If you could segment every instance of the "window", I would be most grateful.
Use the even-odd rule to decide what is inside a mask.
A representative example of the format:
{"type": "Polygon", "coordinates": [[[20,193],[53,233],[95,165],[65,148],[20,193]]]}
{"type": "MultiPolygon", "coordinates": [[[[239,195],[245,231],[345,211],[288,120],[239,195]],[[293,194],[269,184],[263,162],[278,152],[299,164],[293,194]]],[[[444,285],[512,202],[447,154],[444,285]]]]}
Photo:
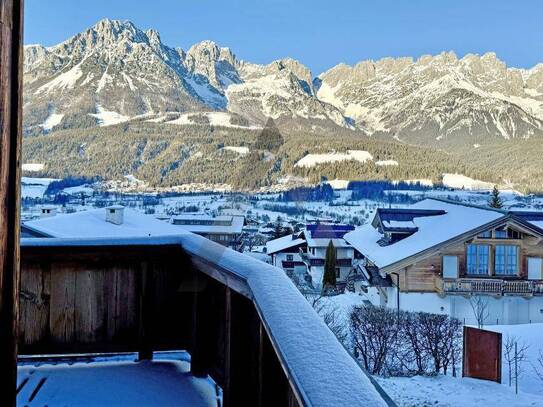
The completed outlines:
{"type": "Polygon", "coordinates": [[[338,267],[336,267],[336,278],[340,278],[340,268],[338,267]]]}
{"type": "Polygon", "coordinates": [[[491,238],[492,236],[492,231],[490,230],[483,232],[478,235],[479,238],[491,238]]]}
{"type": "Polygon", "coordinates": [[[293,261],[293,255],[291,254],[287,254],[286,259],[287,257],[287,261],[293,261]]]}
{"type": "Polygon", "coordinates": [[[528,279],[531,280],[539,280],[543,278],[543,259],[541,258],[533,257],[529,257],[528,260],[528,279]]]}
{"type": "Polygon", "coordinates": [[[505,271],[505,264],[506,266],[505,257],[506,259],[505,251],[505,247],[507,246],[502,245],[498,245],[495,247],[494,264],[494,268],[495,274],[506,274],[505,271]]]}
{"type": "Polygon", "coordinates": [[[507,232],[508,232],[507,234],[509,239],[520,239],[521,237],[521,233],[517,231],[512,229],[508,229],[507,232]]]}
{"type": "Polygon", "coordinates": [[[456,256],[446,255],[444,256],[443,257],[443,278],[457,278],[458,276],[458,257],[456,256]]]}
{"type": "Polygon", "coordinates": [[[496,229],[494,232],[494,237],[497,239],[502,239],[507,238],[507,229],[496,229]]]}
{"type": "Polygon", "coordinates": [[[517,246],[511,245],[497,245],[495,248],[495,262],[494,269],[496,275],[516,275],[518,271],[519,257],[519,251],[517,246]]]}
{"type": "Polygon", "coordinates": [[[471,244],[467,246],[467,273],[477,275],[485,275],[489,274],[489,259],[490,245],[475,245],[471,244]]]}
{"type": "Polygon", "coordinates": [[[518,248],[519,247],[510,245],[511,246],[506,246],[506,268],[505,270],[507,275],[513,275],[517,274],[518,264],[518,248]]]}

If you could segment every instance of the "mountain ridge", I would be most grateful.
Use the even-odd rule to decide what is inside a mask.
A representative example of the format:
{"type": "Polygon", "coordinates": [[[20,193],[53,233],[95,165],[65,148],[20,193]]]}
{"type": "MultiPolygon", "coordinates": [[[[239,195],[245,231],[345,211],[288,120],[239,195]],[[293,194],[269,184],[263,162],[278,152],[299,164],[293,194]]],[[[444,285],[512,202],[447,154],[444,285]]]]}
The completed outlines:
{"type": "Polygon", "coordinates": [[[251,124],[263,124],[268,117],[322,121],[357,130],[364,134],[380,134],[411,143],[430,143],[439,148],[450,144],[479,145],[499,139],[526,138],[543,135],[543,63],[528,69],[509,68],[493,52],[482,55],[468,54],[459,59],[453,51],[432,56],[388,58],[361,61],[351,66],[341,63],[316,76],[301,62],[288,57],[261,65],[238,59],[233,51],[210,40],[205,40],[192,45],[187,51],[165,45],[156,29],[141,30],[129,21],[103,19],[93,26],[50,48],[39,45],[25,46],[25,134],[42,134],[55,129],[115,124],[145,115],[214,111],[223,111],[244,117],[251,124]]]}

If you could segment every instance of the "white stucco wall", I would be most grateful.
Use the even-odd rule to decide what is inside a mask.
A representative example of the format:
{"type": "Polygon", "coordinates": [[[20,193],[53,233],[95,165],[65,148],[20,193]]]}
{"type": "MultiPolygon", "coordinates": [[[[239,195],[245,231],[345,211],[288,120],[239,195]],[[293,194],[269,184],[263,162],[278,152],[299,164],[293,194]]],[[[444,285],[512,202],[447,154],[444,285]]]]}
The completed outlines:
{"type": "MultiPolygon", "coordinates": [[[[518,296],[507,296],[501,297],[483,296],[482,298],[486,299],[488,304],[488,316],[484,322],[489,325],[539,323],[543,323],[543,297],[536,297],[526,298],[518,296]]],[[[477,322],[469,299],[462,296],[449,295],[442,298],[438,294],[432,293],[400,293],[400,309],[410,311],[421,311],[440,314],[447,314],[461,320],[466,324],[474,325],[477,322]]],[[[384,305],[392,308],[396,308],[396,288],[387,288],[387,300],[384,305]]]]}

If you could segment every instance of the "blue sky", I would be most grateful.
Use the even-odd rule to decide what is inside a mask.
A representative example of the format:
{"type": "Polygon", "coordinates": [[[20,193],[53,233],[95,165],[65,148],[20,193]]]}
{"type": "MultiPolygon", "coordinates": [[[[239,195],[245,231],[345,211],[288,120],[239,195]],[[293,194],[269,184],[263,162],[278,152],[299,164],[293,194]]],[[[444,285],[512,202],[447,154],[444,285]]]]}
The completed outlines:
{"type": "Polygon", "coordinates": [[[311,0],[145,0],[25,0],[25,43],[56,44],[92,25],[101,18],[129,19],[142,29],[157,28],[165,44],[188,49],[193,43],[209,38],[224,46],[228,46],[241,58],[252,62],[265,63],[288,56],[299,60],[312,69],[315,75],[341,62],[352,64],[364,59],[377,59],[387,56],[419,56],[453,49],[460,57],[467,53],[481,53],[493,51],[510,66],[529,67],[543,61],[543,1],[539,0],[372,0],[311,0]]]}

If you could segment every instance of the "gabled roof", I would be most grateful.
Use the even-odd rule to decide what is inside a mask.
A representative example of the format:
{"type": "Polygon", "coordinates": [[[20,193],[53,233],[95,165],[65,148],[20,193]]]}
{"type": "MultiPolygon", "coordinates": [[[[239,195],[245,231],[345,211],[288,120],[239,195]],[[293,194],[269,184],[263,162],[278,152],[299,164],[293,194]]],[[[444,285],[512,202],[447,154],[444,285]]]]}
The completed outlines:
{"type": "Polygon", "coordinates": [[[413,221],[417,218],[424,217],[444,215],[446,213],[444,210],[426,209],[402,208],[378,208],[372,224],[374,227],[378,228],[384,232],[389,232],[412,233],[417,231],[418,229],[413,221]]]}
{"type": "Polygon", "coordinates": [[[509,214],[520,222],[524,222],[539,229],[543,233],[543,212],[527,211],[509,211],[509,214]]]}
{"type": "Polygon", "coordinates": [[[279,252],[283,250],[305,244],[306,243],[305,239],[301,238],[298,234],[290,234],[277,239],[271,240],[266,243],[266,253],[269,255],[279,252]]]}
{"type": "Polygon", "coordinates": [[[124,210],[124,219],[122,224],[118,225],[106,221],[106,210],[102,208],[77,212],[69,214],[60,214],[51,217],[24,222],[22,226],[47,237],[72,238],[88,238],[131,237],[140,237],[174,235],[179,235],[185,233],[178,228],[166,222],[158,220],[150,215],[145,215],[136,211],[126,208],[124,210]]]}
{"type": "Polygon", "coordinates": [[[350,225],[342,224],[320,223],[316,223],[314,224],[308,224],[306,227],[306,237],[309,237],[313,239],[341,239],[347,233],[354,230],[354,226],[350,225]]]}
{"type": "Polygon", "coordinates": [[[483,227],[490,227],[495,223],[503,222],[511,217],[506,213],[508,212],[447,201],[432,199],[427,199],[413,205],[408,209],[438,210],[445,211],[441,215],[414,217],[412,221],[418,230],[408,237],[386,246],[382,246],[378,243],[384,236],[372,225],[365,225],[345,235],[345,240],[368,258],[374,264],[381,269],[391,266],[403,260],[422,253],[429,249],[434,248],[470,232],[474,232],[483,227]]]}

